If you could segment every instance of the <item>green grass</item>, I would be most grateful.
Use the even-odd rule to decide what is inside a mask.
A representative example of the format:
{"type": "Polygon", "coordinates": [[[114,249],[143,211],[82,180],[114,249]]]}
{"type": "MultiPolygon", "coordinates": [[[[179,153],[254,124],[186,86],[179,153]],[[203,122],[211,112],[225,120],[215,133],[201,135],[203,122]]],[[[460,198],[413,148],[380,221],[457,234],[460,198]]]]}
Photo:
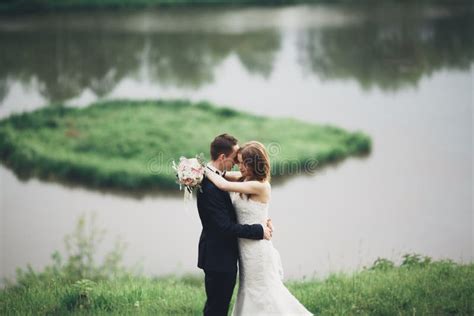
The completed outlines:
{"type": "Polygon", "coordinates": [[[0,122],[0,159],[22,177],[36,176],[43,179],[56,179],[101,188],[136,189],[176,189],[175,176],[171,166],[171,160],[178,160],[181,155],[192,157],[202,152],[209,159],[209,144],[216,135],[227,132],[237,137],[241,142],[256,139],[267,145],[271,155],[273,176],[278,178],[291,174],[311,173],[328,163],[341,160],[351,155],[364,155],[371,151],[371,139],[361,131],[351,132],[329,125],[318,125],[287,118],[269,118],[250,114],[223,107],[217,107],[204,102],[198,103],[176,100],[154,101],[136,101],[118,100],[93,104],[82,109],[59,106],[51,106],[29,113],[15,114],[0,122]]]}
{"type": "MultiPolygon", "coordinates": [[[[322,280],[291,281],[286,283],[290,291],[311,311],[317,315],[473,315],[474,274],[474,264],[463,265],[444,260],[425,264],[420,263],[384,269],[370,268],[352,274],[335,273],[322,280]]],[[[5,315],[51,314],[55,315],[76,314],[111,314],[200,315],[205,301],[205,295],[202,276],[164,277],[160,278],[126,277],[110,280],[96,280],[66,281],[57,277],[30,273],[29,277],[23,277],[23,281],[0,291],[0,314],[5,315]]]]}
{"type": "Polygon", "coordinates": [[[19,13],[33,11],[84,10],[107,9],[135,9],[155,7],[193,5],[199,6],[206,5],[272,5],[298,3],[304,2],[307,3],[318,3],[322,0],[271,0],[267,1],[253,0],[59,0],[8,0],[0,3],[0,13],[17,12],[19,13]]]}
{"type": "MultiPolygon", "coordinates": [[[[105,233],[95,222],[96,216],[92,213],[89,221],[84,214],[79,219],[73,232],[64,237],[66,249],[64,259],[58,250],[52,254],[52,263],[39,272],[33,270],[30,266],[25,270],[18,268],[16,280],[8,280],[4,289],[0,289],[0,315],[97,315],[106,314],[119,315],[123,314],[166,315],[200,315],[206,298],[202,274],[153,278],[144,277],[123,265],[124,245],[118,243],[106,253],[101,263],[96,260],[96,253],[105,233]]],[[[372,265],[354,273],[333,273],[322,279],[296,280],[289,281],[285,284],[300,302],[316,315],[472,315],[474,296],[474,263],[460,264],[447,259],[435,261],[428,257],[417,254],[404,254],[399,266],[384,258],[378,258],[372,265]]],[[[233,302],[238,291],[234,290],[233,302]]]]}
{"type": "Polygon", "coordinates": [[[106,9],[135,9],[155,7],[193,5],[197,6],[208,5],[277,5],[281,4],[312,3],[329,2],[332,0],[241,0],[59,0],[8,0],[0,3],[0,13],[5,12],[51,11],[64,10],[83,10],[106,9]]]}
{"type": "MultiPolygon", "coordinates": [[[[356,3],[356,0],[3,0],[0,4],[0,12],[48,11],[53,10],[101,9],[108,8],[116,9],[117,8],[142,8],[162,6],[197,5],[271,5],[287,4],[308,3],[356,3]]],[[[446,2],[446,0],[417,0],[421,3],[446,2]]],[[[399,3],[409,2],[409,0],[386,0],[386,2],[399,3]]],[[[369,2],[377,3],[377,0],[369,0],[369,2]]]]}

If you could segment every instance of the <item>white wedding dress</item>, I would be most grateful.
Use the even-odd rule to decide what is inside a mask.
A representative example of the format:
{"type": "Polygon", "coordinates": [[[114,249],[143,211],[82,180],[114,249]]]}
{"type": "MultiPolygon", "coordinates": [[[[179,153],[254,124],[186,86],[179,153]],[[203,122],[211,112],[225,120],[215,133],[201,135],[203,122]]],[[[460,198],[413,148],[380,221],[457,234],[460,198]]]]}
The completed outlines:
{"type": "MultiPolygon", "coordinates": [[[[283,270],[279,253],[273,246],[271,241],[265,240],[256,240],[240,238],[238,240],[240,253],[239,266],[239,287],[237,297],[232,312],[232,316],[283,315],[312,315],[288,290],[283,283],[283,270]]],[[[247,224],[264,223],[268,217],[268,208],[269,204],[256,201],[251,199],[247,200],[246,196],[240,197],[239,193],[231,192],[230,195],[236,211],[237,219],[240,224],[247,224]]]]}

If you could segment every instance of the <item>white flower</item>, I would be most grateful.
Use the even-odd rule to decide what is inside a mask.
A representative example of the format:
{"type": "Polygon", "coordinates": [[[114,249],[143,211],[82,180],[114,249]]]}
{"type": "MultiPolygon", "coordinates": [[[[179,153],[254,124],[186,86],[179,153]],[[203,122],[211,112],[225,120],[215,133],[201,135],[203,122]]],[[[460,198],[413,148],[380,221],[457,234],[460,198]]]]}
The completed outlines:
{"type": "Polygon", "coordinates": [[[205,171],[205,164],[202,153],[201,155],[196,155],[196,158],[191,158],[181,157],[179,162],[177,165],[173,160],[172,165],[173,168],[176,172],[177,182],[179,185],[181,190],[185,187],[184,195],[184,199],[187,210],[187,204],[192,198],[192,194],[195,189],[201,190],[201,183],[204,177],[205,171]]]}
{"type": "Polygon", "coordinates": [[[181,186],[185,186],[189,191],[200,185],[203,179],[204,175],[205,168],[202,161],[197,158],[192,158],[180,157],[180,161],[178,165],[173,161],[173,167],[177,174],[178,182],[181,186]]]}

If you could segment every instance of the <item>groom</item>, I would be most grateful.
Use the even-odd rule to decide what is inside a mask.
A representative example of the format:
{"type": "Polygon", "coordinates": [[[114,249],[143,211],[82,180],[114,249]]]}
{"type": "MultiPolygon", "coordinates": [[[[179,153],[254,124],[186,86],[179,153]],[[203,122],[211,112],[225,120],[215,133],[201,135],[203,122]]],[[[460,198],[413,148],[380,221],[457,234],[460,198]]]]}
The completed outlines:
{"type": "MultiPolygon", "coordinates": [[[[204,178],[201,184],[202,192],[197,192],[197,205],[201,222],[203,227],[199,242],[198,267],[204,270],[205,276],[205,287],[207,299],[204,309],[204,315],[227,316],[230,301],[236,281],[237,263],[239,256],[237,238],[264,239],[270,240],[272,231],[270,224],[264,225],[260,224],[242,225],[237,223],[235,211],[228,193],[218,189],[209,179],[204,178]]],[[[210,147],[211,161],[206,167],[224,177],[226,171],[231,170],[235,162],[238,147],[237,140],[232,136],[225,133],[216,137],[210,147]]]]}

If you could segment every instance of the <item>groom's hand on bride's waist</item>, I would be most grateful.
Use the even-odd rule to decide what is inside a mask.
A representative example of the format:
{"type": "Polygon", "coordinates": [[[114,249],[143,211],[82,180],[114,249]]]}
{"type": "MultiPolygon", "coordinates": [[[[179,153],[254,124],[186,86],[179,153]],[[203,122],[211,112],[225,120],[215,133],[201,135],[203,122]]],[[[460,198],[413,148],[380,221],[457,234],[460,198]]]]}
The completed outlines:
{"type": "Polygon", "coordinates": [[[264,226],[262,223],[262,226],[264,230],[264,239],[269,240],[271,240],[272,236],[273,229],[271,224],[271,220],[267,220],[266,224],[264,226]]]}
{"type": "Polygon", "coordinates": [[[272,221],[269,217],[269,219],[267,219],[266,225],[270,228],[272,232],[274,231],[274,227],[273,226],[272,221]]]}

